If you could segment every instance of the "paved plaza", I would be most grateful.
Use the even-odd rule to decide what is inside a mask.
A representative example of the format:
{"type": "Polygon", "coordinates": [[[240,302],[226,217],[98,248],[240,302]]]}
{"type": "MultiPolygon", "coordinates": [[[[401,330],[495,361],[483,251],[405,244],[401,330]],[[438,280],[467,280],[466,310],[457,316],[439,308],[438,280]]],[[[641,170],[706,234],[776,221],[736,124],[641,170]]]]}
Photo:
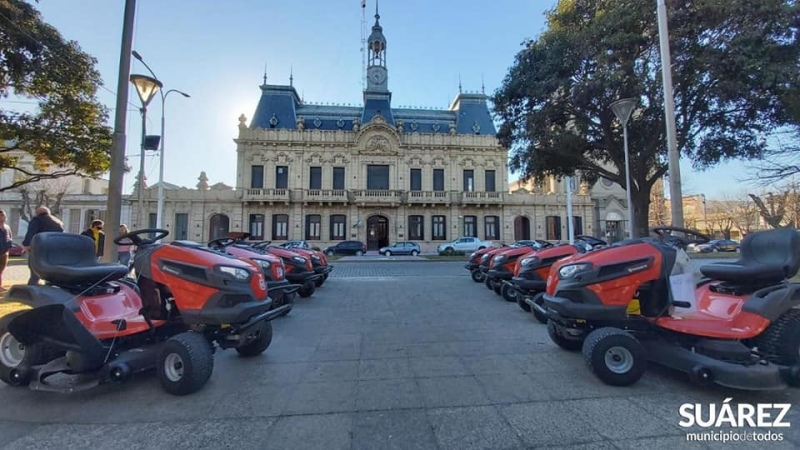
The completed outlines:
{"type": "Polygon", "coordinates": [[[243,359],[231,350],[218,353],[212,379],[199,393],[177,398],[162,391],[154,375],[144,375],[128,383],[72,395],[56,395],[0,385],[0,449],[93,448],[369,449],[513,449],[550,447],[596,449],[723,448],[748,449],[797,448],[800,444],[800,408],[794,407],[787,419],[794,427],[781,430],[788,440],[773,442],[689,444],[678,413],[681,403],[719,404],[727,398],[746,403],[800,403],[800,390],[755,393],[692,386],[683,375],[652,366],[636,386],[617,389],[603,384],[588,371],[580,354],[563,351],[550,342],[545,327],[521,310],[470,279],[461,262],[339,262],[327,283],[310,299],[301,299],[289,316],[274,321],[274,343],[262,357],[243,359]]]}

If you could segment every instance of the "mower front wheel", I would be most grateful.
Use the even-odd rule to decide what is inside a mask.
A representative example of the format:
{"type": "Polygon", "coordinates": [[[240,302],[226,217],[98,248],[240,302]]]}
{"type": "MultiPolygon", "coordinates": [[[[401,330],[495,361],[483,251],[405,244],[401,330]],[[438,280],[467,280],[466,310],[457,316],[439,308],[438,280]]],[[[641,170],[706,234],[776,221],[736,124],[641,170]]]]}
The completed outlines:
{"type": "Polygon", "coordinates": [[[552,320],[548,320],[547,327],[548,334],[553,342],[563,349],[570,351],[577,351],[581,349],[583,345],[583,340],[579,339],[571,339],[564,336],[565,333],[562,327],[558,325],[552,320]]]}
{"type": "Polygon", "coordinates": [[[321,287],[324,283],[325,282],[325,278],[323,277],[321,277],[314,281],[316,287],[321,287]]]}
{"type": "Polygon", "coordinates": [[[501,295],[506,301],[511,302],[517,302],[517,300],[520,296],[517,290],[513,287],[505,283],[503,283],[500,289],[501,291],[501,295]]]}
{"type": "Polygon", "coordinates": [[[531,312],[532,308],[531,307],[526,301],[526,296],[519,292],[518,293],[516,299],[517,303],[520,308],[526,312],[531,312]]]}
{"type": "Polygon", "coordinates": [[[480,270],[479,269],[475,269],[471,271],[471,277],[474,282],[479,283],[480,283],[485,281],[484,276],[480,270]]]}
{"type": "Polygon", "coordinates": [[[489,276],[484,276],[484,283],[487,288],[487,289],[492,290],[494,289],[491,280],[487,277],[489,276]]]}
{"type": "Polygon", "coordinates": [[[628,386],[637,382],[642,376],[646,368],[647,359],[644,347],[634,336],[623,330],[611,327],[604,327],[591,332],[583,343],[583,356],[591,371],[604,383],[614,386],[628,386]]]}
{"type": "Polygon", "coordinates": [[[262,321],[261,323],[254,332],[257,336],[250,342],[235,349],[242,357],[253,357],[261,354],[270,346],[272,338],[272,327],[270,322],[266,321],[262,321]]]}
{"type": "Polygon", "coordinates": [[[306,298],[310,297],[314,294],[316,287],[315,281],[310,280],[305,282],[302,286],[297,292],[302,298],[306,298]]]}
{"type": "Polygon", "coordinates": [[[165,342],[159,354],[157,369],[157,374],[163,389],[172,395],[181,396],[191,394],[201,389],[212,375],[214,363],[212,346],[204,336],[195,332],[184,332],[172,337],[165,342]]]}

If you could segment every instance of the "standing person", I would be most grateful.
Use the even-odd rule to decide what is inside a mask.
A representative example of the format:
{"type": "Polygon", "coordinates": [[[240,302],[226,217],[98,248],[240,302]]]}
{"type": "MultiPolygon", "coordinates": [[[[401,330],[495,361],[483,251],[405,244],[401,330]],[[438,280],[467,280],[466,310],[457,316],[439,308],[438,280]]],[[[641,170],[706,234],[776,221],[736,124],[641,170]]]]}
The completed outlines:
{"type": "MultiPolygon", "coordinates": [[[[131,255],[132,245],[118,245],[119,263],[128,267],[130,266],[131,255]]],[[[119,228],[119,236],[129,233],[129,231],[126,224],[121,224],[119,228]]]]}
{"type": "Polygon", "coordinates": [[[31,243],[33,236],[41,232],[64,232],[63,223],[58,219],[51,215],[50,209],[41,205],[35,211],[35,215],[29,222],[27,232],[22,244],[28,255],[28,264],[30,271],[29,285],[35,285],[39,283],[40,278],[33,270],[30,264],[32,256],[31,243]]]}
{"type": "Polygon", "coordinates": [[[2,285],[2,276],[8,262],[8,253],[12,245],[12,230],[6,222],[6,214],[4,210],[0,209],[0,292],[7,291],[2,285]]]}
{"type": "Polygon", "coordinates": [[[105,235],[103,231],[104,223],[102,220],[93,220],[90,228],[83,232],[82,235],[89,237],[94,241],[95,247],[95,253],[98,258],[102,257],[104,251],[104,247],[105,235]]]}

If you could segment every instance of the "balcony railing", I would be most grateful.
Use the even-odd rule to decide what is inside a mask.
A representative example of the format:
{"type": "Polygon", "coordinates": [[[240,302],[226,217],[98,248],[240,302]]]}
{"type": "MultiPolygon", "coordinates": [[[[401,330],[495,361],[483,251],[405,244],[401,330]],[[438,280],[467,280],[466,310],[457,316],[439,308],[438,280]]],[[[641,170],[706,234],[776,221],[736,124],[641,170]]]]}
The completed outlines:
{"type": "Polygon", "coordinates": [[[260,189],[252,188],[246,190],[244,196],[246,201],[271,201],[290,202],[290,193],[288,189],[260,189]]]}
{"type": "Polygon", "coordinates": [[[398,204],[404,201],[405,196],[404,191],[396,190],[355,190],[353,193],[354,202],[376,204],[398,204]]]}
{"type": "Polygon", "coordinates": [[[491,204],[500,203],[504,201],[503,192],[462,192],[462,204],[491,204]]]}
{"type": "Polygon", "coordinates": [[[303,198],[305,202],[347,202],[349,201],[347,190],[340,190],[338,189],[332,190],[310,189],[304,191],[303,198]]]}
{"type": "Polygon", "coordinates": [[[443,191],[408,191],[408,203],[413,204],[440,204],[449,203],[451,199],[450,193],[443,191]]]}

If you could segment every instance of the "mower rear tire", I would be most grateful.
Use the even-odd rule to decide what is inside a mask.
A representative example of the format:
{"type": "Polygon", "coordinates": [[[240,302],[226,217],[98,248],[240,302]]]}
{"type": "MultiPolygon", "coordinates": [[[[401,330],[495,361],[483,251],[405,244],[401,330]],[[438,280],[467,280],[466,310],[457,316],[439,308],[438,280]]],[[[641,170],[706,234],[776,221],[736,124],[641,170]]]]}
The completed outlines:
{"type": "Polygon", "coordinates": [[[46,363],[64,354],[40,345],[25,346],[18,341],[7,330],[9,324],[13,319],[27,311],[19,311],[5,315],[0,320],[0,380],[10,385],[19,387],[26,386],[30,383],[30,373],[25,370],[13,370],[19,367],[25,368],[46,363]]]}
{"type": "Polygon", "coordinates": [[[257,335],[254,340],[246,344],[236,348],[236,351],[243,357],[253,357],[262,354],[270,346],[272,338],[272,327],[270,321],[262,321],[260,325],[257,326],[257,330],[254,331],[257,335]]]}
{"type": "Polygon", "coordinates": [[[552,320],[548,320],[547,327],[548,334],[553,342],[563,349],[570,351],[577,351],[581,349],[583,345],[583,340],[579,339],[572,339],[565,337],[562,327],[558,325],[552,320]]]}
{"type": "Polygon", "coordinates": [[[316,287],[316,282],[308,280],[303,285],[297,292],[302,298],[306,298],[310,297],[314,294],[316,287]]]}
{"type": "Polygon", "coordinates": [[[471,271],[471,277],[474,282],[478,283],[485,282],[484,277],[481,271],[477,269],[475,269],[471,271]]]}
{"type": "Polygon", "coordinates": [[[157,375],[163,389],[172,395],[181,396],[191,394],[201,389],[206,383],[212,374],[214,365],[213,350],[210,342],[201,334],[194,332],[185,332],[174,336],[167,340],[159,353],[157,369],[157,375]]]}
{"type": "Polygon", "coordinates": [[[614,386],[628,386],[634,384],[642,377],[647,365],[646,352],[643,345],[631,334],[621,329],[610,327],[604,327],[591,332],[584,341],[582,350],[584,358],[591,371],[604,383],[614,386]]]}
{"type": "Polygon", "coordinates": [[[491,280],[487,277],[484,278],[484,283],[488,290],[493,290],[493,286],[491,280]]]}
{"type": "Polygon", "coordinates": [[[496,282],[492,284],[492,288],[496,295],[500,296],[501,294],[501,285],[497,282],[496,282]]]}
{"type": "Polygon", "coordinates": [[[775,321],[759,336],[754,340],[754,344],[758,347],[760,353],[771,356],[776,363],[787,366],[792,366],[800,364],[800,309],[789,309],[775,321]]]}
{"type": "Polygon", "coordinates": [[[518,292],[515,288],[505,283],[503,283],[501,287],[501,294],[504,299],[509,302],[518,302],[518,297],[521,297],[518,292]]]}

